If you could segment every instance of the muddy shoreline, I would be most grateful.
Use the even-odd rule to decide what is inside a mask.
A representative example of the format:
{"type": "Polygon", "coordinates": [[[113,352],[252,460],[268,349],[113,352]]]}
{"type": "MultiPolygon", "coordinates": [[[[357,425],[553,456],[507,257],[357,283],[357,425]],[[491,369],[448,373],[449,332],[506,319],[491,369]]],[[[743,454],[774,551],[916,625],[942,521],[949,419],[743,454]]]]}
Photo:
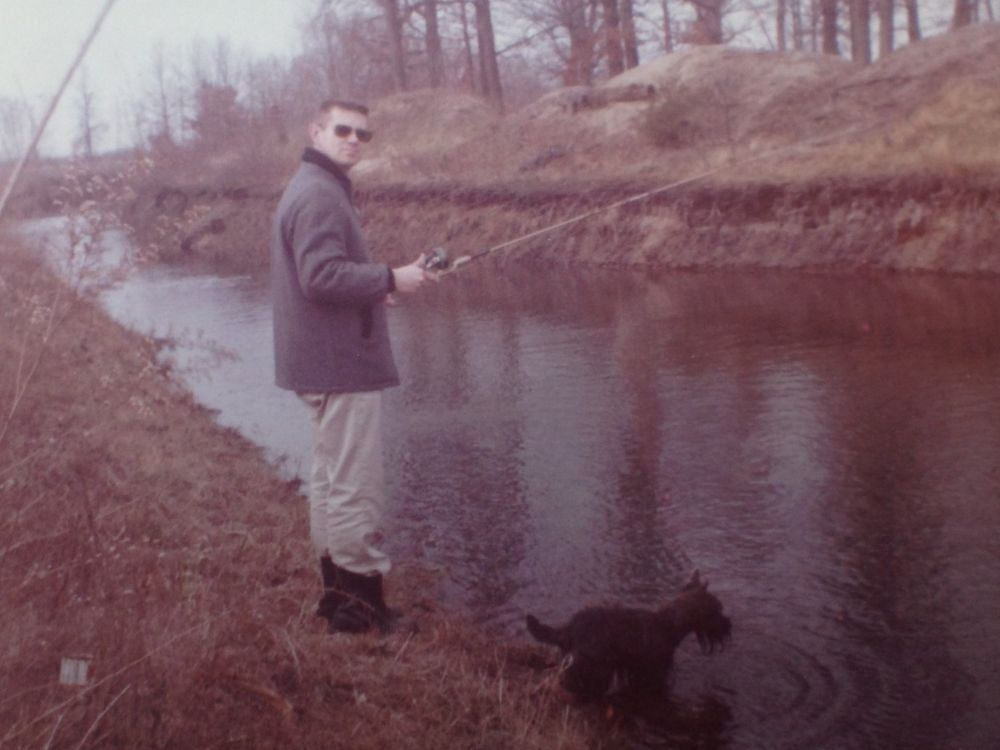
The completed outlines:
{"type": "MultiPolygon", "coordinates": [[[[1000,274],[1000,254],[995,252],[1000,226],[1000,180],[986,176],[911,175],[875,178],[834,178],[798,183],[699,183],[662,191],[614,208],[613,204],[665,186],[638,182],[577,186],[534,184],[485,187],[457,184],[358,184],[357,202],[376,256],[389,263],[404,261],[427,248],[444,245],[453,257],[477,252],[588,213],[587,217],[504,249],[502,256],[544,264],[644,268],[777,268],[847,272],[872,269],[967,274],[1000,274]]],[[[269,224],[281,188],[185,188],[157,185],[143,188],[126,217],[142,242],[157,242],[157,253],[165,262],[198,262],[237,272],[266,273],[269,224]]]]}

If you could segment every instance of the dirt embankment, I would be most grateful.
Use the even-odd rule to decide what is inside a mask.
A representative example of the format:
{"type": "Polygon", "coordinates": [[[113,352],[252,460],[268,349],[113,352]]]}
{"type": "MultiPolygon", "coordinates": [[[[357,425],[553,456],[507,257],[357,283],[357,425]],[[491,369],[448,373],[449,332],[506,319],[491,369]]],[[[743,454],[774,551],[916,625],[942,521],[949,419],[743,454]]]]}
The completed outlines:
{"type": "Polygon", "coordinates": [[[508,246],[497,253],[544,263],[692,268],[757,267],[850,270],[866,268],[1000,273],[996,242],[1000,225],[1000,182],[953,180],[926,177],[817,181],[804,184],[695,185],[615,206],[621,201],[642,192],[642,187],[608,188],[584,193],[406,189],[381,189],[366,197],[365,211],[376,248],[405,248],[408,254],[439,243],[448,246],[453,256],[479,251],[567,221],[573,222],[508,246]]]}
{"type": "MultiPolygon", "coordinates": [[[[982,177],[897,176],[814,180],[803,183],[698,183],[663,191],[618,206],[624,200],[664,186],[635,183],[568,189],[564,186],[492,187],[425,185],[360,186],[358,203],[375,255],[388,263],[402,262],[433,246],[444,245],[453,258],[510,242],[494,257],[545,264],[680,268],[756,267],[845,271],[872,269],[1000,274],[996,239],[1000,234],[1000,180],[982,177]],[[536,232],[540,234],[524,241],[514,241],[536,232]]],[[[193,260],[244,272],[264,272],[267,267],[267,242],[278,191],[230,190],[194,193],[168,188],[146,197],[132,217],[136,226],[145,227],[145,241],[159,243],[161,258],[193,260]],[[148,227],[156,227],[159,234],[152,238],[148,227]]]]}

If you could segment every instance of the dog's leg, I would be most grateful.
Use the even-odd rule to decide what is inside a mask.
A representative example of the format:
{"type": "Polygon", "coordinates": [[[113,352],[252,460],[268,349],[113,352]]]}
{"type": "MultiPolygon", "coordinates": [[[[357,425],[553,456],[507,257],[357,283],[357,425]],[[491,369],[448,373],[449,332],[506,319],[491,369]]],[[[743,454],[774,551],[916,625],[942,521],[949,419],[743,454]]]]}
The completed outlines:
{"type": "Polygon", "coordinates": [[[657,695],[665,691],[666,679],[670,664],[662,662],[651,663],[638,667],[633,667],[629,672],[629,685],[632,690],[644,694],[657,695]]]}
{"type": "Polygon", "coordinates": [[[574,653],[572,661],[564,674],[563,681],[564,687],[582,701],[590,701],[595,700],[605,695],[612,682],[614,671],[614,665],[585,653],[574,653]]]}

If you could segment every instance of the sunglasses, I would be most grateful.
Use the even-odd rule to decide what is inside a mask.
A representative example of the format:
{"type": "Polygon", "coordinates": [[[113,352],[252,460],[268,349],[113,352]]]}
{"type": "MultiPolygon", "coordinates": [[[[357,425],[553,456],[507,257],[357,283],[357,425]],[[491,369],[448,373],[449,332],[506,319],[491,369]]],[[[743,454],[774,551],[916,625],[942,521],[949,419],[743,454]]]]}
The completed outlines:
{"type": "Polygon", "coordinates": [[[338,138],[345,139],[351,136],[351,132],[355,133],[359,141],[363,143],[369,142],[374,135],[373,131],[362,128],[354,128],[348,125],[340,124],[334,125],[334,133],[338,138]]]}

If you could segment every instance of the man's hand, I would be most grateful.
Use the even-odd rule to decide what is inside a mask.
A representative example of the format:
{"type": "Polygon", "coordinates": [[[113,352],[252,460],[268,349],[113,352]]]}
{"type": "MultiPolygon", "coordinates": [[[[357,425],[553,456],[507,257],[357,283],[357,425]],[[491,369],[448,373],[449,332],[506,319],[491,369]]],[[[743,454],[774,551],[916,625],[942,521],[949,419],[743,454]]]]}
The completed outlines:
{"type": "Polygon", "coordinates": [[[419,258],[411,264],[392,269],[396,290],[402,293],[411,293],[417,291],[426,281],[439,281],[439,274],[426,270],[423,266],[426,260],[426,254],[421,254],[419,258]]]}

